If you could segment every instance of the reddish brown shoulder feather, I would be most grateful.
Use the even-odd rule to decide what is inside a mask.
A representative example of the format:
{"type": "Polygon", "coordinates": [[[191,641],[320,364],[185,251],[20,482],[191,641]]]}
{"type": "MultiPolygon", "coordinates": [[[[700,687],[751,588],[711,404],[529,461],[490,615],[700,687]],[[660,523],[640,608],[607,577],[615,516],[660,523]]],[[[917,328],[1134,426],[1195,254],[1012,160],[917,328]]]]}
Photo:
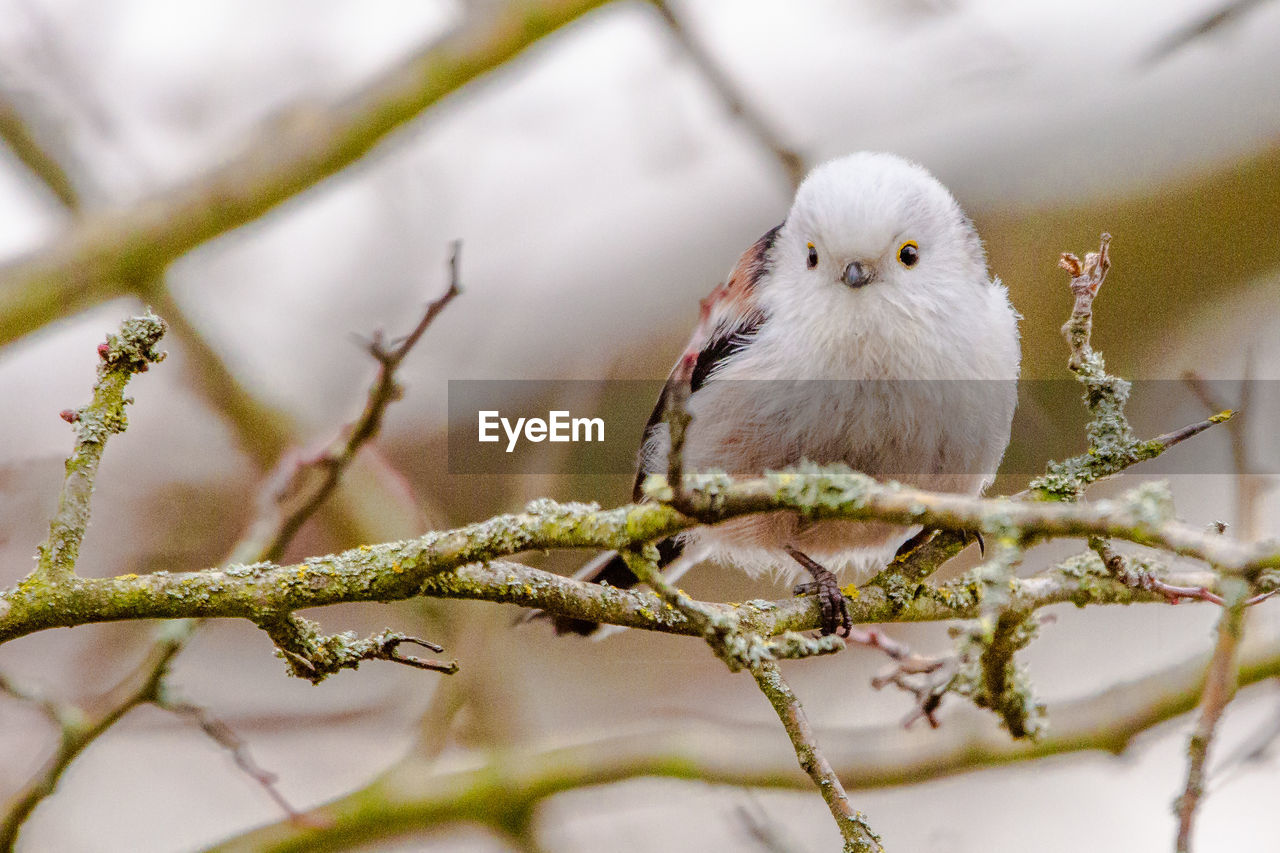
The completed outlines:
{"type": "MultiPolygon", "coordinates": [[[[780,225],[767,232],[744,253],[726,281],[716,286],[700,304],[699,321],[684,351],[673,368],[646,425],[643,442],[647,440],[664,418],[668,391],[674,384],[683,384],[695,393],[713,372],[722,359],[727,358],[753,335],[765,318],[757,300],[756,285],[769,268],[769,253],[780,225]]],[[[633,500],[641,500],[644,471],[638,471],[633,490],[633,500]]]]}
{"type": "Polygon", "coordinates": [[[769,253],[781,225],[769,230],[743,253],[727,280],[716,286],[708,296],[701,301],[699,322],[680,360],[673,371],[673,375],[686,370],[691,372],[700,354],[714,347],[717,341],[733,336],[744,328],[757,326],[763,318],[756,296],[756,286],[759,280],[769,269],[769,253]]]}

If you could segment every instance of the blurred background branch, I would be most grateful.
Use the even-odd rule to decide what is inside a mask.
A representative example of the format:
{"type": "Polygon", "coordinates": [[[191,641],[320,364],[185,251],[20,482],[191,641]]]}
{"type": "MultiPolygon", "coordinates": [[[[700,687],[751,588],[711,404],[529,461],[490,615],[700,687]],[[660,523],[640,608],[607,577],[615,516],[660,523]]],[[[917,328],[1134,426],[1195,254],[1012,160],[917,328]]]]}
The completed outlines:
{"type": "MultiPolygon", "coordinates": [[[[499,819],[498,812],[482,818],[483,804],[496,799],[524,810],[560,792],[584,785],[648,776],[759,788],[808,788],[812,782],[797,768],[794,755],[773,726],[679,721],[635,731],[583,738],[567,744],[535,744],[500,754],[471,769],[451,770],[428,758],[411,755],[368,786],[317,809],[311,817],[327,826],[301,829],[287,822],[252,831],[209,849],[222,852],[324,849],[336,844],[342,849],[416,831],[437,832],[455,822],[499,819]]],[[[1087,750],[1121,756],[1146,732],[1195,709],[1204,681],[1207,658],[1198,657],[1093,695],[1050,705],[1047,713],[1054,725],[1040,740],[1011,740],[1005,732],[986,726],[977,714],[952,718],[928,740],[905,741],[899,726],[816,731],[832,766],[851,791],[914,784],[1010,764],[1087,750]]],[[[1240,687],[1280,676],[1280,656],[1269,642],[1250,642],[1240,653],[1240,687]]]]}
{"type": "Polygon", "coordinates": [[[364,156],[388,134],[469,82],[505,64],[537,40],[602,4],[606,0],[516,0],[489,14],[470,15],[457,31],[431,44],[343,100],[324,108],[305,106],[281,113],[227,162],[165,192],[122,209],[91,212],[45,248],[0,268],[0,343],[10,342],[73,310],[87,307],[131,289],[144,289],[176,259],[202,243],[253,220],[364,156]]]}

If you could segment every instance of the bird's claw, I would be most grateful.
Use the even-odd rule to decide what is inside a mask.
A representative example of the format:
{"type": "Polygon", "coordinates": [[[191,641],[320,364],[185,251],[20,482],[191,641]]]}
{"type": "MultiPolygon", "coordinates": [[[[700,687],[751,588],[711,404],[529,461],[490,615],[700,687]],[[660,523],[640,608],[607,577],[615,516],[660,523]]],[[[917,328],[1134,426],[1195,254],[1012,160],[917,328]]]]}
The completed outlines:
{"type": "Polygon", "coordinates": [[[807,570],[812,577],[812,581],[796,585],[793,589],[794,595],[816,595],[819,604],[822,619],[820,629],[822,635],[834,634],[847,638],[853,630],[853,624],[847,601],[841,591],[836,576],[826,568],[798,550],[788,547],[787,553],[807,570]]]}

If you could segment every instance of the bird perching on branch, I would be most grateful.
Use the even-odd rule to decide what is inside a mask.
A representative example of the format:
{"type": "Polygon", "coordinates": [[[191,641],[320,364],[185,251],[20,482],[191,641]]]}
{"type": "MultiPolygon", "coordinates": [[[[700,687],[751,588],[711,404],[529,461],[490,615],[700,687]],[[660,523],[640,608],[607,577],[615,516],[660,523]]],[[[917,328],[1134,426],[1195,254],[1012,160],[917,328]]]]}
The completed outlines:
{"type": "MultiPolygon", "coordinates": [[[[649,420],[642,444],[633,498],[642,501],[645,477],[656,472],[721,470],[738,478],[808,462],[842,463],[879,479],[891,479],[934,490],[978,495],[992,481],[1009,439],[1020,359],[1017,317],[1003,284],[989,276],[982,240],[952,194],[924,168],[894,155],[862,151],[814,168],[800,186],[788,216],[746,250],[728,278],[703,301],[700,320],[649,420]],[[672,394],[679,394],[688,425],[676,443],[681,459],[671,468],[672,426],[668,415],[672,394]]],[[[738,567],[754,576],[769,572],[790,579],[803,567],[814,579],[798,589],[819,594],[827,633],[851,627],[835,573],[848,573],[856,583],[880,570],[918,529],[883,522],[807,521],[794,512],[771,512],[696,528],[658,545],[670,579],[706,558],[738,567]]],[[[638,582],[618,553],[606,553],[587,565],[578,576],[622,587],[638,582]]],[[[556,630],[590,634],[596,624],[557,617],[556,630]]]]}

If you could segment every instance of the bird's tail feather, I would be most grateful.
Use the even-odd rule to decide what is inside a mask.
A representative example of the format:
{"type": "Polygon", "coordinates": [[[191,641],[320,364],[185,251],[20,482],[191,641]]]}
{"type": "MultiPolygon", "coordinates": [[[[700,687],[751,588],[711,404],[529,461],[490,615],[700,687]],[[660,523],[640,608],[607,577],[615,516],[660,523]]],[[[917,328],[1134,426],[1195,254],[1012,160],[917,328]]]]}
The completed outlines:
{"type": "MultiPolygon", "coordinates": [[[[639,580],[616,550],[600,554],[586,564],[574,575],[574,579],[597,583],[606,583],[611,586],[624,589],[630,588],[638,584],[639,580]]],[[[598,622],[559,616],[549,616],[557,634],[575,634],[586,636],[596,633],[600,626],[598,622]]],[[[682,543],[673,536],[659,542],[657,546],[659,554],[658,568],[664,568],[679,558],[683,549],[682,543]]],[[[538,611],[534,618],[543,613],[538,611]]]]}

